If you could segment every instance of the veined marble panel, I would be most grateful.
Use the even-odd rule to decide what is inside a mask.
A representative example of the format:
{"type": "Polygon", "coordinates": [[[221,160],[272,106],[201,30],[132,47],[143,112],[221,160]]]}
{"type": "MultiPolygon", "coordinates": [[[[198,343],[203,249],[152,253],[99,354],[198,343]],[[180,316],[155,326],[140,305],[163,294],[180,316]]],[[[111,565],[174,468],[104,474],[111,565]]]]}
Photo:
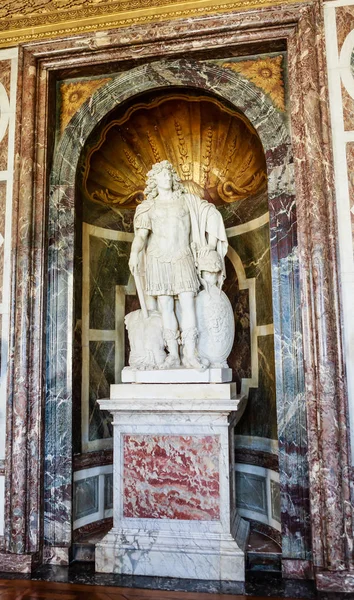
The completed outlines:
{"type": "Polygon", "coordinates": [[[264,335],[257,338],[257,360],[259,372],[258,377],[258,386],[250,387],[249,394],[249,402],[245,413],[236,429],[236,436],[246,436],[254,438],[269,438],[277,443],[276,393],[275,384],[274,335],[264,335]]]}
{"type": "MultiPolygon", "coordinates": [[[[82,449],[90,451],[112,446],[112,430],[109,416],[98,409],[97,398],[109,397],[109,385],[120,381],[121,372],[125,364],[125,334],[124,317],[126,313],[125,304],[127,294],[134,294],[135,290],[128,267],[128,261],[132,236],[131,232],[109,229],[83,223],[82,230],[82,283],[76,309],[82,311],[75,316],[82,324],[79,339],[75,342],[82,348],[81,361],[82,359],[81,415],[82,449]]],[[[76,276],[80,280],[81,271],[77,271],[76,276]]]]}
{"type": "Polygon", "coordinates": [[[354,127],[354,100],[348,92],[345,86],[342,83],[341,88],[342,106],[343,114],[343,118],[344,130],[350,132],[348,131],[353,131],[354,127]]]}
{"type": "Polygon", "coordinates": [[[114,363],[115,341],[90,341],[89,346],[89,442],[93,440],[108,438],[112,437],[112,432],[111,419],[106,413],[100,414],[96,399],[109,396],[109,385],[115,383],[114,374],[114,363]]]}
{"type": "Polygon", "coordinates": [[[73,517],[75,521],[98,512],[99,507],[98,492],[98,488],[99,480],[98,476],[93,476],[82,479],[74,483],[73,490],[73,496],[75,500],[73,511],[73,517]]]}
{"type": "Polygon", "coordinates": [[[134,518],[164,518],[182,520],[218,520],[220,516],[219,467],[220,445],[219,436],[161,436],[123,435],[124,454],[123,495],[124,493],[123,516],[134,518]]]}
{"type": "MultiPolygon", "coordinates": [[[[1,362],[0,373],[0,459],[5,459],[6,419],[6,413],[7,393],[6,388],[10,321],[11,279],[11,272],[10,268],[12,240],[11,236],[13,193],[14,153],[16,101],[18,58],[18,50],[13,48],[8,50],[0,50],[0,291],[0,324],[1,338],[0,357],[1,362]]],[[[0,477],[0,535],[3,535],[4,527],[4,477],[0,477]]]]}
{"type": "MultiPolygon", "coordinates": [[[[352,238],[354,241],[354,140],[347,143],[346,148],[346,152],[348,168],[349,198],[350,209],[352,232],[352,238]]],[[[354,107],[354,97],[353,100],[353,109],[354,107]]]]}
{"type": "Polygon", "coordinates": [[[335,176],[336,205],[337,211],[341,286],[343,313],[343,331],[345,360],[347,365],[347,376],[351,438],[352,465],[354,462],[354,370],[352,366],[354,362],[354,330],[353,309],[354,287],[354,200],[353,175],[354,119],[349,116],[354,114],[354,79],[352,69],[352,58],[354,46],[354,5],[349,2],[325,2],[324,6],[327,64],[335,176]]]}
{"type": "Polygon", "coordinates": [[[80,470],[74,473],[73,500],[74,500],[73,511],[73,530],[112,516],[113,512],[113,482],[112,465],[107,465],[80,470]]]}
{"type": "Polygon", "coordinates": [[[221,213],[227,230],[230,236],[231,237],[238,234],[258,227],[260,222],[259,219],[264,222],[265,217],[264,215],[268,213],[268,195],[267,190],[260,190],[257,194],[246,197],[248,198],[218,207],[221,213]]]}
{"type": "Polygon", "coordinates": [[[0,476],[0,536],[4,536],[4,490],[5,478],[4,476],[0,476]]]}
{"type": "MultiPolygon", "coordinates": [[[[236,434],[277,439],[277,424],[275,394],[274,326],[273,322],[269,227],[269,213],[265,204],[265,212],[256,218],[226,229],[230,246],[228,256],[237,274],[237,303],[234,308],[236,324],[235,346],[228,360],[236,375],[236,380],[242,377],[241,389],[248,390],[249,402],[244,415],[237,427],[236,434]],[[244,294],[248,287],[248,295],[244,294]],[[238,311],[237,304],[241,305],[238,311]]],[[[236,284],[230,285],[226,280],[226,289],[233,307],[235,303],[233,297],[236,284]]]]}
{"type": "Polygon", "coordinates": [[[6,203],[7,181],[3,180],[4,181],[0,181],[0,304],[2,303],[3,297],[2,289],[3,287],[4,265],[4,251],[5,229],[6,203]]]}
{"type": "Polygon", "coordinates": [[[131,242],[122,240],[107,239],[103,234],[101,238],[96,235],[90,235],[90,329],[105,330],[114,330],[116,325],[115,321],[116,317],[116,285],[127,285],[130,277],[130,272],[128,267],[128,263],[130,252],[131,242]]]}
{"type": "MultiPolygon", "coordinates": [[[[255,278],[256,286],[257,325],[271,324],[273,320],[272,299],[270,264],[269,216],[265,221],[265,214],[259,219],[256,227],[247,231],[242,231],[237,235],[230,235],[228,231],[228,242],[240,257],[244,266],[245,272],[247,279],[255,278]]],[[[236,230],[229,232],[235,234],[236,230]]]]}
{"type": "Polygon", "coordinates": [[[236,472],[237,507],[241,509],[245,509],[251,512],[259,513],[262,515],[267,515],[267,509],[266,478],[257,474],[236,472]]]}
{"type": "Polygon", "coordinates": [[[272,479],[270,482],[271,509],[271,514],[272,518],[280,524],[281,520],[280,494],[279,482],[272,479]]]}
{"type": "Polygon", "coordinates": [[[269,525],[278,531],[281,531],[280,506],[280,494],[279,473],[269,469],[255,465],[243,464],[235,464],[236,476],[236,494],[238,510],[241,516],[269,525]]]}
{"type": "Polygon", "coordinates": [[[0,104],[1,108],[0,117],[0,172],[6,172],[8,163],[9,141],[9,120],[11,112],[10,107],[11,69],[11,59],[9,58],[0,59],[1,63],[0,74],[0,104]]]}
{"type": "Polygon", "coordinates": [[[353,6],[350,2],[346,2],[345,0],[341,2],[336,2],[335,19],[333,23],[336,33],[338,51],[340,52],[342,48],[344,42],[349,33],[354,29],[354,15],[353,6]]]}
{"type": "Polygon", "coordinates": [[[113,510],[113,473],[109,473],[104,476],[104,509],[107,510],[113,510]]]}

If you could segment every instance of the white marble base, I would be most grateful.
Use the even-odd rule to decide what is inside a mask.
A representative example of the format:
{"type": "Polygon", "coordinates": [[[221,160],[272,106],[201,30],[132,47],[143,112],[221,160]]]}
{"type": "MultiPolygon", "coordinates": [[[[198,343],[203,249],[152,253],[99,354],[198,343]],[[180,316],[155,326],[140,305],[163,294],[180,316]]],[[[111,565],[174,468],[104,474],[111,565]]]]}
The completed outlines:
{"type": "MultiPolygon", "coordinates": [[[[173,401],[186,401],[191,408],[190,400],[209,402],[213,404],[217,401],[222,400],[234,400],[230,405],[230,412],[235,405],[235,401],[239,401],[240,397],[236,395],[236,383],[220,384],[208,384],[203,383],[197,384],[174,383],[162,384],[112,384],[110,387],[110,399],[97,400],[102,410],[110,410],[110,407],[115,410],[122,410],[124,400],[132,400],[140,402],[160,400],[173,401]]],[[[135,411],[138,409],[130,404],[129,408],[135,411]]]]}
{"type": "Polygon", "coordinates": [[[111,386],[111,399],[99,400],[100,409],[112,412],[114,431],[114,527],[96,547],[96,570],[102,572],[212,580],[244,581],[244,551],[249,528],[236,514],[235,488],[233,475],[235,466],[228,461],[233,455],[233,427],[244,411],[246,400],[245,396],[237,396],[235,383],[202,383],[116,384],[111,386]]]}
{"type": "Polygon", "coordinates": [[[125,367],[122,371],[122,383],[155,383],[159,384],[168,383],[224,383],[232,381],[232,370],[229,368],[210,368],[203,371],[199,371],[194,369],[180,368],[161,370],[139,370],[129,367],[125,367]]]}
{"type": "Polygon", "coordinates": [[[245,564],[244,553],[231,535],[223,534],[210,534],[172,535],[161,531],[123,530],[112,529],[96,547],[96,571],[110,573],[169,577],[193,579],[210,580],[244,581],[245,564]]]}

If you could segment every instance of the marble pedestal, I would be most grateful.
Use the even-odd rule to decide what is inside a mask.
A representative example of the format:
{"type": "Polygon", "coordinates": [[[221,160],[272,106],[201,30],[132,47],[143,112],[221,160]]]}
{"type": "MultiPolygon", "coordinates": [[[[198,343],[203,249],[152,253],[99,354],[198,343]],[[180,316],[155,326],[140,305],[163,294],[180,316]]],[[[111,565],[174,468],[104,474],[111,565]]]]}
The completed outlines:
{"type": "Polygon", "coordinates": [[[232,378],[232,369],[228,368],[210,368],[203,371],[198,371],[194,369],[180,368],[156,370],[138,370],[130,367],[126,367],[121,371],[122,383],[170,383],[220,383],[231,382],[232,378]]]}
{"type": "Polygon", "coordinates": [[[230,474],[233,470],[233,462],[230,458],[229,432],[244,410],[245,398],[236,396],[235,383],[165,384],[133,384],[111,385],[111,399],[99,400],[100,408],[113,413],[114,437],[114,527],[96,547],[96,570],[100,572],[213,580],[244,581],[244,548],[248,532],[246,524],[229,505],[234,505],[234,485],[230,486],[230,474]]]}

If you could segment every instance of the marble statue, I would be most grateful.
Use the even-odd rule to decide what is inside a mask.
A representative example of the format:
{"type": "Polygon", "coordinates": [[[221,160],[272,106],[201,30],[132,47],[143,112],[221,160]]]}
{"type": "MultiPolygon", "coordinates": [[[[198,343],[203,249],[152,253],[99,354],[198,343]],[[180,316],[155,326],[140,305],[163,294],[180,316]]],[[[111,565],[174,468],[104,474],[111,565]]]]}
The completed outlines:
{"type": "Polygon", "coordinates": [[[232,346],[234,326],[231,305],[221,289],[225,274],[225,257],[228,245],[224,224],[221,215],[214,205],[188,192],[183,186],[175,170],[169,161],[165,160],[154,165],[147,175],[146,199],[137,207],[134,219],[134,239],[132,244],[129,266],[135,279],[141,307],[135,316],[127,315],[126,320],[131,347],[130,366],[139,369],[168,369],[180,367],[202,370],[213,364],[224,365],[232,346]],[[227,342],[223,348],[223,335],[227,342]]]}
{"type": "Polygon", "coordinates": [[[129,263],[135,282],[141,308],[126,315],[125,319],[131,348],[128,366],[121,371],[121,383],[110,385],[110,399],[99,400],[100,408],[113,414],[115,491],[113,527],[96,546],[96,571],[150,576],[239,581],[244,580],[245,548],[250,526],[237,514],[233,480],[229,474],[234,472],[234,452],[229,453],[229,441],[246,405],[246,396],[237,395],[236,386],[226,362],[234,339],[234,320],[232,307],[222,288],[225,276],[225,257],[228,243],[222,217],[214,205],[185,189],[168,160],[154,165],[148,174],[145,200],[137,207],[134,219],[134,235],[129,263]]]}
{"type": "Polygon", "coordinates": [[[140,370],[154,369],[163,368],[166,357],[165,346],[163,335],[162,322],[160,313],[156,310],[150,311],[148,318],[144,317],[143,310],[136,310],[126,315],[125,320],[125,324],[128,330],[130,346],[130,350],[129,363],[131,367],[140,370]]]}

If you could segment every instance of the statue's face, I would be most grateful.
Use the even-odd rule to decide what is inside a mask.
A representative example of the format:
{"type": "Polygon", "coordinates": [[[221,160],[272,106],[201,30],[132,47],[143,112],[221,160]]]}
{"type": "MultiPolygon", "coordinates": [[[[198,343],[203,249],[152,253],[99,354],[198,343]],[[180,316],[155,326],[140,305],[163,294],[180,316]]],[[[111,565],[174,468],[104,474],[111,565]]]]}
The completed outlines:
{"type": "Polygon", "coordinates": [[[203,280],[210,285],[216,285],[218,281],[218,273],[206,271],[203,270],[201,273],[201,276],[203,280]]]}
{"type": "Polygon", "coordinates": [[[172,188],[172,175],[169,169],[165,168],[155,175],[155,179],[157,184],[158,189],[169,190],[172,188]]]}

